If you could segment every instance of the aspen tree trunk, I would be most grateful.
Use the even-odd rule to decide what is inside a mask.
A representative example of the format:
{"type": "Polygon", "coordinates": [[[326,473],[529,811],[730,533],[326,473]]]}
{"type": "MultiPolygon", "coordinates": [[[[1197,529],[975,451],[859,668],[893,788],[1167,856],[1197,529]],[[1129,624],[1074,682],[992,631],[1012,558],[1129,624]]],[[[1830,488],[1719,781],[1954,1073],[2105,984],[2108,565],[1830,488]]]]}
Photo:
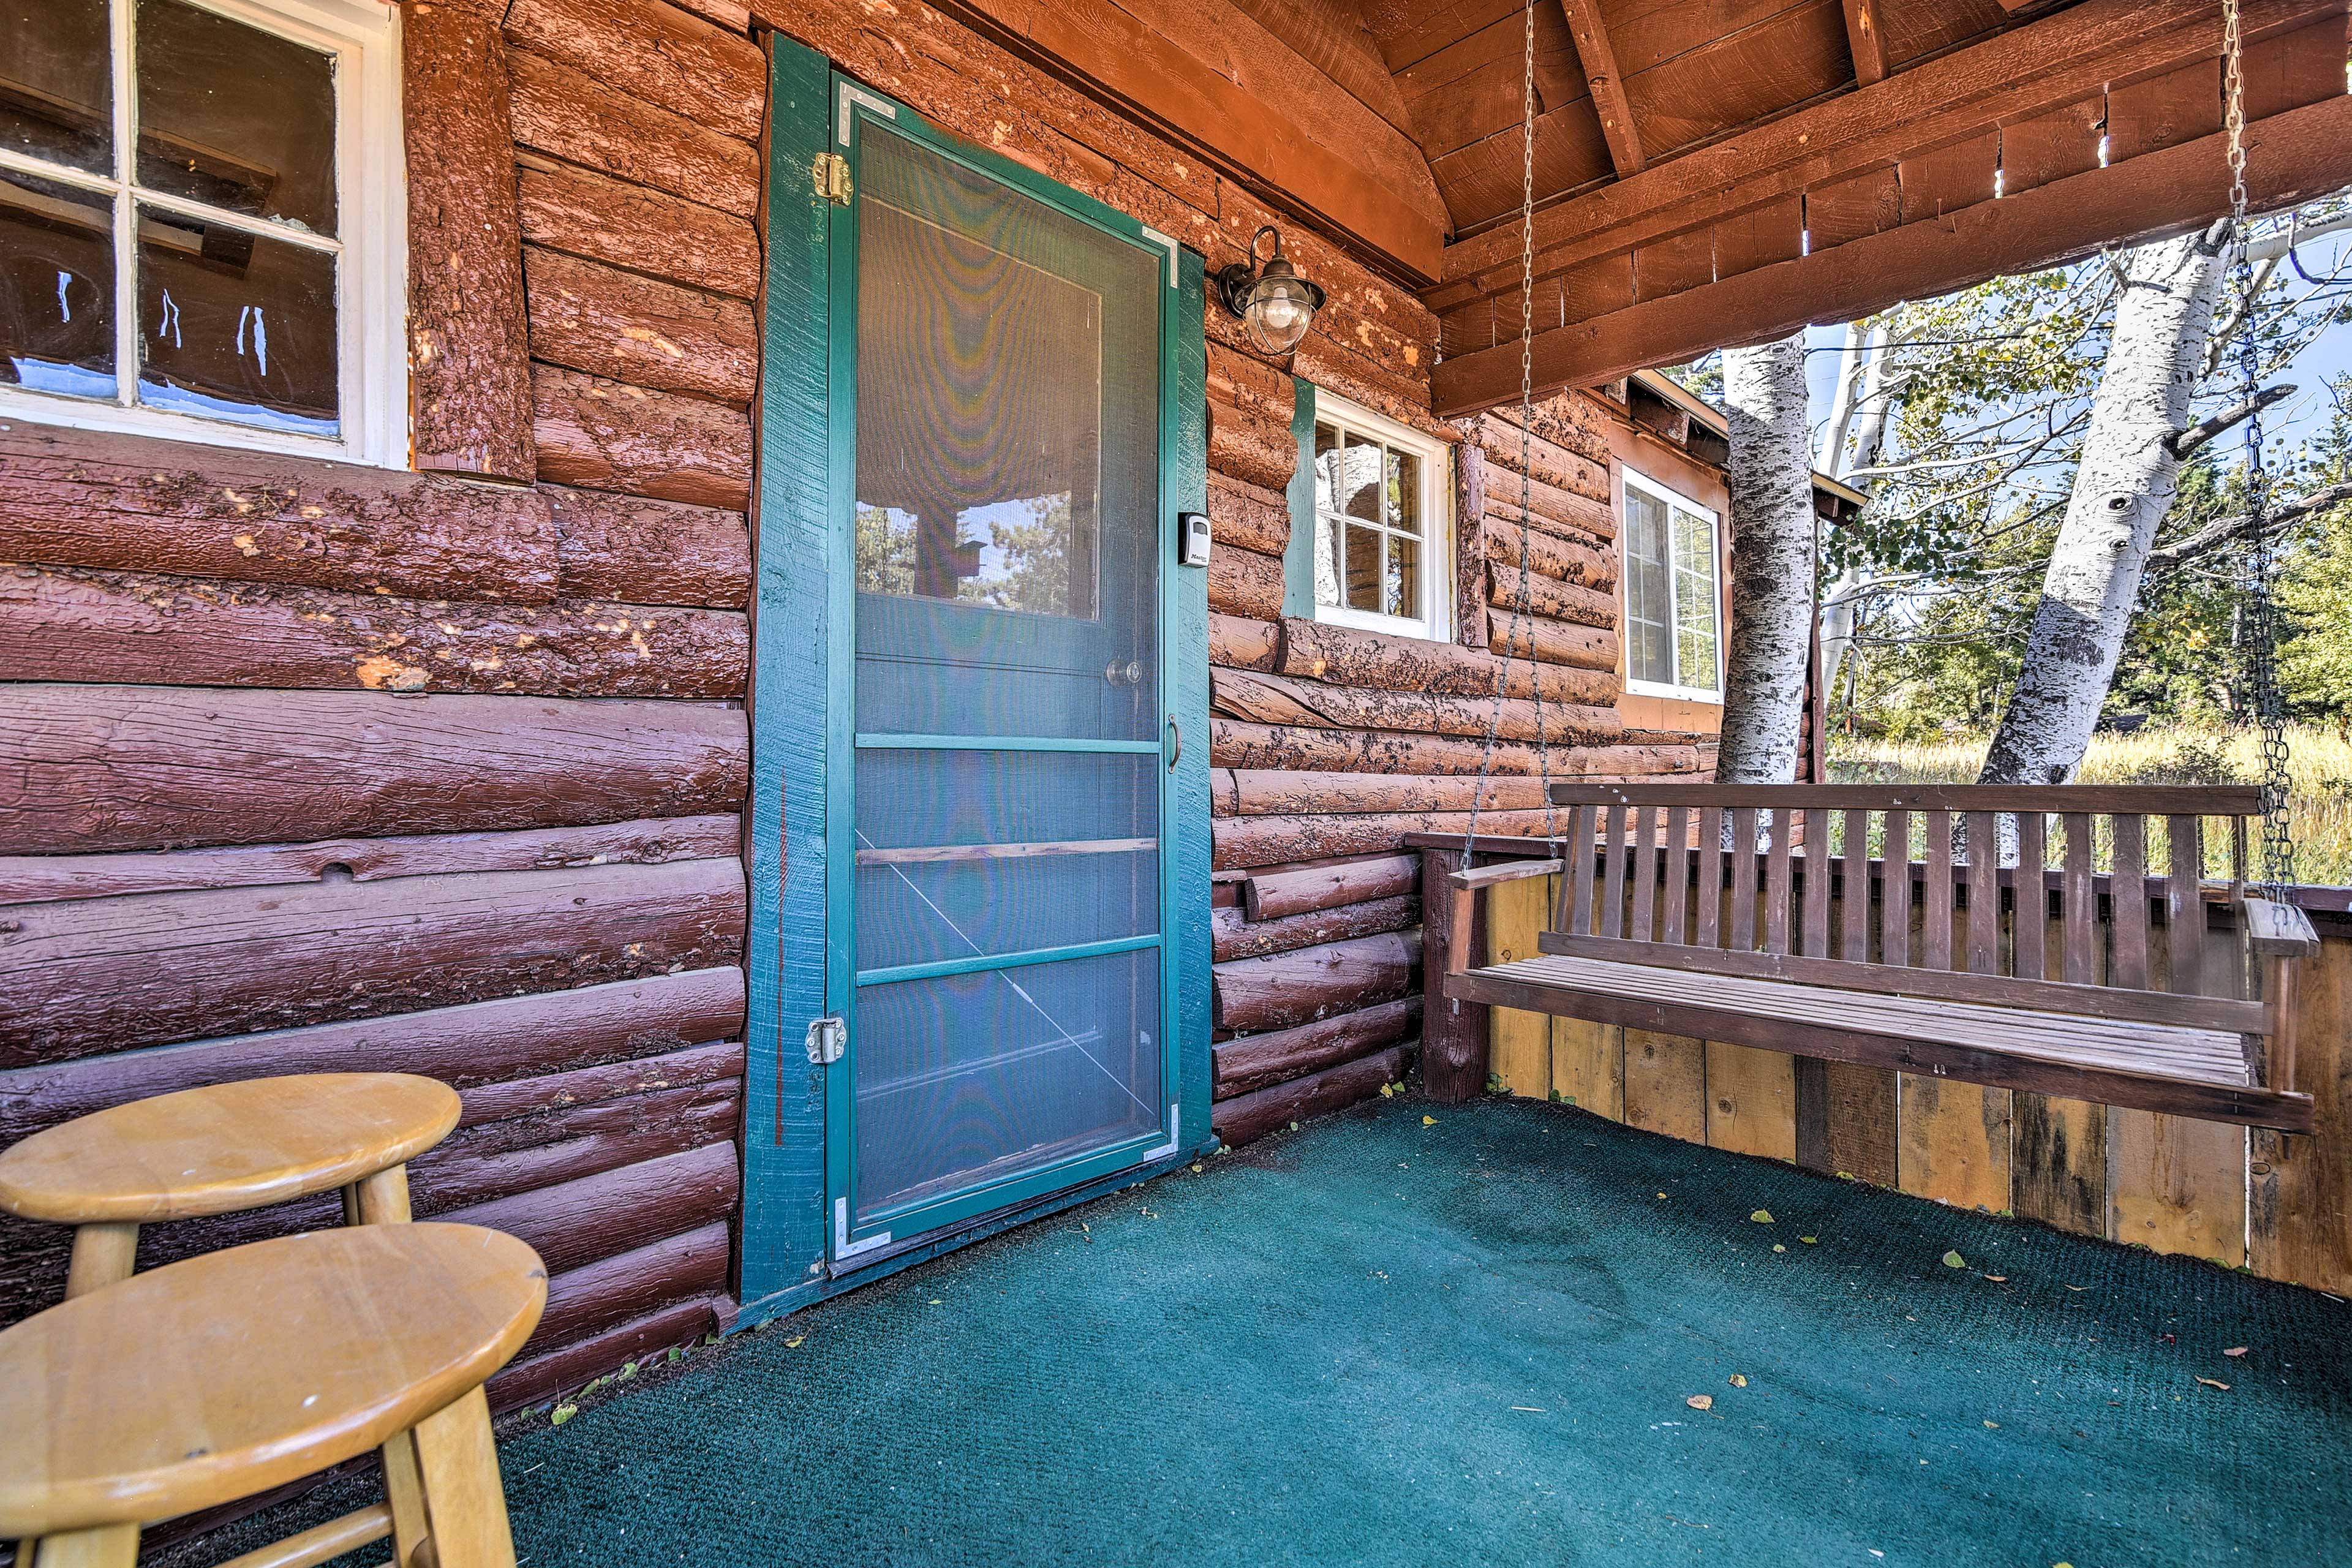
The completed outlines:
{"type": "Polygon", "coordinates": [[[2127,255],[2108,350],[2066,511],[2049,562],[2019,677],[1990,747],[1979,782],[2056,784],[2070,781],[2079,766],[2110,685],[2158,528],[2174,499],[2179,462],[2168,443],[2187,427],[2211,330],[2228,227],[2221,224],[2207,232],[2139,247],[2127,255]]]}
{"type": "MultiPolygon", "coordinates": [[[[1870,329],[1864,345],[1870,357],[1861,374],[1859,390],[1842,419],[1834,407],[1829,435],[1836,437],[1834,446],[1826,438],[1817,468],[1843,479],[1857,468],[1876,466],[1884,451],[1888,417],[1885,384],[1888,361],[1888,329],[1882,323],[1870,329]],[[1849,431],[1853,438],[1850,451],[1846,444],[1849,431]]],[[[1822,611],[1822,679],[1832,683],[1853,643],[1859,604],[1869,583],[1861,566],[1843,569],[1824,592],[1822,611]]],[[[1855,328],[1849,325],[1848,353],[1853,353],[1855,328]]]]}
{"type": "Polygon", "coordinates": [[[1815,542],[1803,331],[1780,341],[1724,352],[1724,393],[1729,426],[1730,552],[1730,634],[1717,781],[1724,783],[1791,783],[1794,779],[1806,689],[1813,605],[1815,542]]]}

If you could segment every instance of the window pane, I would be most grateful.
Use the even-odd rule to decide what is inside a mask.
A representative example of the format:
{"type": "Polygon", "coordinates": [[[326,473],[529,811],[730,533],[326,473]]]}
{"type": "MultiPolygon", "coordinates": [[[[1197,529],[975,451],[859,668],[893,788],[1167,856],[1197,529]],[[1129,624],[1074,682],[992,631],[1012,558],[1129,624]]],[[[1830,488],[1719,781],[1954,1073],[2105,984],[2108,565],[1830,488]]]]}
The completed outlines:
{"type": "Polygon", "coordinates": [[[1341,459],[1339,484],[1339,509],[1352,517],[1378,522],[1381,515],[1381,487],[1382,477],[1382,453],[1380,446],[1348,433],[1341,459]]]}
{"type": "Polygon", "coordinates": [[[1670,631],[1672,607],[1666,508],[1664,503],[1629,485],[1626,489],[1626,582],[1628,674],[1633,679],[1664,684],[1675,683],[1670,631]]]}
{"type": "Polygon", "coordinates": [[[1401,536],[1391,536],[1389,540],[1388,573],[1385,584],[1384,613],[1400,617],[1417,618],[1420,615],[1420,578],[1417,542],[1401,536]]]}
{"type": "Polygon", "coordinates": [[[1339,458],[1340,438],[1336,427],[1318,422],[1315,431],[1315,448],[1316,505],[1319,510],[1339,510],[1337,496],[1339,480],[1339,458]]]}
{"type": "Polygon", "coordinates": [[[1413,455],[1391,450],[1387,453],[1387,521],[1404,532],[1417,535],[1421,532],[1418,489],[1420,479],[1419,459],[1413,455]]]}
{"type": "Polygon", "coordinates": [[[1345,574],[1342,553],[1344,523],[1328,514],[1318,511],[1316,521],[1317,533],[1315,561],[1316,600],[1318,605],[1338,605],[1344,603],[1341,585],[1345,574]]]}
{"type": "Polygon", "coordinates": [[[110,33],[107,0],[0,0],[0,147],[92,173],[111,174],[110,33]]]}
{"type": "Polygon", "coordinates": [[[1378,530],[1349,525],[1346,531],[1347,603],[1350,607],[1379,613],[1382,607],[1381,586],[1381,532],[1378,530]]]}
{"type": "Polygon", "coordinates": [[[333,437],[339,428],[335,258],[331,255],[201,220],[141,208],[138,252],[141,342],[140,396],[149,405],[300,434],[333,437]]]}
{"type": "Polygon", "coordinates": [[[1676,508],[1673,511],[1675,591],[1678,685],[1712,691],[1717,687],[1717,646],[1715,531],[1711,520],[1676,508]]]}
{"type": "Polygon", "coordinates": [[[138,0],[136,43],[140,135],[136,178],[150,188],[248,215],[282,219],[326,235],[336,229],[334,63],[333,57],[177,0],[138,0]]]}
{"type": "Polygon", "coordinates": [[[0,174],[0,382],[59,395],[110,399],[115,396],[113,324],[114,267],[110,200],[59,183],[0,174]]]}

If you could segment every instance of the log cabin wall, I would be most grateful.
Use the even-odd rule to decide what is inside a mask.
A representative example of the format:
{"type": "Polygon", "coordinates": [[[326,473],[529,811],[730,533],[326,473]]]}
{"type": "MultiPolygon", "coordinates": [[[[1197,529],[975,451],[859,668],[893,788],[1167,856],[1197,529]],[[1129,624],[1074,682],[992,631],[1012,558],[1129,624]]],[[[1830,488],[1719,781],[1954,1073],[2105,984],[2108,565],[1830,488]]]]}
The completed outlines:
{"type": "MultiPolygon", "coordinates": [[[[6,422],[0,442],[0,1144],[102,1105],[194,1085],[284,1071],[385,1069],[430,1073],[461,1089],[460,1128],[410,1168],[416,1214],[507,1228],[538,1248],[552,1276],[546,1317],[490,1391],[501,1408],[535,1401],[729,1322],[743,1066],[749,533],[765,64],[742,8],[716,0],[457,0],[404,12],[415,473],[6,422]]],[[[0,1221],[0,1322],[55,1302],[65,1279],[62,1231],[0,1221]]],[[[150,1228],[140,1262],[338,1219],[331,1197],[232,1218],[150,1228]]]]}

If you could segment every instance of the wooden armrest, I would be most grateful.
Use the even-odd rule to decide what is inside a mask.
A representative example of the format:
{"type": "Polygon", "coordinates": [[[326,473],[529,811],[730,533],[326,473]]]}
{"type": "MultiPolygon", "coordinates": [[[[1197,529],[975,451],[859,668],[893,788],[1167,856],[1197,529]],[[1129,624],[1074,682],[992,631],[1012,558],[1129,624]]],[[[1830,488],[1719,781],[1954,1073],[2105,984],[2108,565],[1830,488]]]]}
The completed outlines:
{"type": "Polygon", "coordinates": [[[2298,907],[2249,895],[2241,897],[2240,903],[2251,949],[2256,956],[2301,959],[2316,956],[2321,944],[2305,913],[2298,907]]]}
{"type": "Polygon", "coordinates": [[[1558,874],[1564,870],[1564,861],[1555,858],[1544,860],[1523,860],[1507,861],[1450,873],[1447,880],[1455,888],[1473,890],[1509,880],[1558,874]]]}

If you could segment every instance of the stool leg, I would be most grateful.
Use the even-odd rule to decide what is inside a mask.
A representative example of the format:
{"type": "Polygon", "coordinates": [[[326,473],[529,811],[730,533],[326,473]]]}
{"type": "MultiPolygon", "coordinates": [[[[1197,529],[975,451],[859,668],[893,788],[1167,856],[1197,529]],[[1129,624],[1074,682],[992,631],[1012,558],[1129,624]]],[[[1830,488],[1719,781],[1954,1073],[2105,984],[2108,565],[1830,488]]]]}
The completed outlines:
{"type": "Polygon", "coordinates": [[[515,1568],[515,1559],[485,1392],[479,1386],[413,1428],[437,1568],[515,1568]]]}
{"type": "MultiPolygon", "coordinates": [[[[385,1443],[381,1450],[386,1499],[394,1518],[394,1568],[430,1568],[431,1559],[425,1554],[430,1531],[415,1441],[412,1433],[403,1431],[385,1443]]],[[[411,1215],[404,1165],[394,1166],[343,1187],[345,1223],[354,1225],[409,1222],[411,1215]]]]}
{"type": "Polygon", "coordinates": [[[343,1188],[346,1224],[407,1223],[411,1218],[410,1199],[404,1165],[392,1165],[343,1188]]]}
{"type": "Polygon", "coordinates": [[[141,1531],[137,1524],[122,1524],[50,1535],[39,1542],[30,1568],[135,1568],[141,1531]]]}
{"type": "Polygon", "coordinates": [[[134,1272],[139,1227],[136,1224],[96,1223],[79,1226],[74,1236],[65,1294],[68,1300],[129,1278],[134,1272]]]}

